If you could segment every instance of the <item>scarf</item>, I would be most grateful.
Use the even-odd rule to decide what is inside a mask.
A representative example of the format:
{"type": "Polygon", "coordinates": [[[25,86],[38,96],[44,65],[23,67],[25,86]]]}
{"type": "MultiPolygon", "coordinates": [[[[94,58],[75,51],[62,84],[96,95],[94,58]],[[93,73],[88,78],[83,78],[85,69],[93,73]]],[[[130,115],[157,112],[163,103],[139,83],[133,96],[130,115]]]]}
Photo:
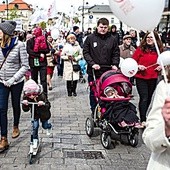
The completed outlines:
{"type": "Polygon", "coordinates": [[[6,56],[6,55],[8,52],[10,50],[14,47],[16,39],[16,37],[14,37],[13,39],[12,37],[10,44],[8,45],[7,43],[3,49],[2,47],[2,52],[5,58],[6,56]]]}

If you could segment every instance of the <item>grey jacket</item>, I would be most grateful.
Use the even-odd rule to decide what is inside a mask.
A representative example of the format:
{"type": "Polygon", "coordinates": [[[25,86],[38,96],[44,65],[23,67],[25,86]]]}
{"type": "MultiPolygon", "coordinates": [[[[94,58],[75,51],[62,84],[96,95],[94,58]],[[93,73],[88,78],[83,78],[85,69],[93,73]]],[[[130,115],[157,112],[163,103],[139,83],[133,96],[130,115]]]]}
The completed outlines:
{"type": "MultiPolygon", "coordinates": [[[[17,39],[16,38],[15,44],[16,44],[10,52],[7,57],[7,58],[0,71],[0,82],[3,82],[4,79],[6,81],[13,77],[15,78],[15,83],[13,84],[16,84],[20,82],[24,79],[24,75],[27,70],[29,69],[28,58],[26,50],[25,44],[17,39]]],[[[4,56],[2,52],[2,50],[0,47],[0,65],[3,62],[4,56]]]]}

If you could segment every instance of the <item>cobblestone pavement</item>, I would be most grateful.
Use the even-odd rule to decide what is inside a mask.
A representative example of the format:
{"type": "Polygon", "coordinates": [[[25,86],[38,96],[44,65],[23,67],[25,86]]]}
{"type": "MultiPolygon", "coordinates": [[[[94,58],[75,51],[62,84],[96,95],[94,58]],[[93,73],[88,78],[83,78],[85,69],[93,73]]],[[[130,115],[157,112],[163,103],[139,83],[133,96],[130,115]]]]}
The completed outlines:
{"type": "MultiPolygon", "coordinates": [[[[10,107],[9,112],[9,131],[8,136],[10,144],[9,150],[2,154],[0,154],[0,169],[7,170],[11,170],[15,169],[20,170],[26,169],[47,170],[145,170],[149,158],[150,152],[143,143],[141,137],[141,130],[139,137],[139,143],[136,148],[118,142],[115,148],[107,150],[103,148],[100,139],[100,130],[97,130],[94,136],[90,138],[86,135],[85,128],[85,120],[90,114],[88,96],[87,84],[78,84],[77,97],[67,97],[65,83],[62,79],[55,76],[53,82],[55,87],[49,93],[49,99],[52,105],[52,115],[51,122],[53,125],[53,133],[49,138],[41,126],[39,129],[39,134],[41,145],[40,151],[33,160],[33,164],[30,166],[28,156],[31,126],[30,119],[30,113],[22,112],[22,115],[20,125],[21,134],[19,138],[15,139],[11,139],[12,127],[12,111],[10,107]],[[94,156],[92,151],[97,151],[98,156],[94,156]]],[[[133,89],[135,96],[133,101],[136,105],[138,99],[135,88],[133,89]]]]}

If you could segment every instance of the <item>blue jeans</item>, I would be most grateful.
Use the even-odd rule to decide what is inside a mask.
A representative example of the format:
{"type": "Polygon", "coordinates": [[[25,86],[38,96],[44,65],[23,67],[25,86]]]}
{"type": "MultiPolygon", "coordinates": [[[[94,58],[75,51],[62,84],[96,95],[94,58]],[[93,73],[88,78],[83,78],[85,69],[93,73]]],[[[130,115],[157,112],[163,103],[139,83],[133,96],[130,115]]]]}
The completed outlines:
{"type": "Polygon", "coordinates": [[[1,132],[1,136],[3,136],[7,137],[7,129],[8,121],[7,116],[8,106],[8,102],[10,91],[11,93],[11,99],[13,111],[14,122],[14,126],[18,126],[19,124],[20,117],[21,111],[20,103],[22,90],[23,89],[24,81],[23,81],[19,83],[11,86],[12,87],[7,87],[2,83],[0,83],[0,122],[1,132]]]}
{"type": "MultiPolygon", "coordinates": [[[[39,123],[39,118],[37,121],[35,118],[33,125],[33,139],[38,139],[38,135],[39,123]]],[[[48,123],[48,119],[47,121],[42,121],[42,125],[43,129],[51,129],[52,126],[51,123],[48,123]]]]}

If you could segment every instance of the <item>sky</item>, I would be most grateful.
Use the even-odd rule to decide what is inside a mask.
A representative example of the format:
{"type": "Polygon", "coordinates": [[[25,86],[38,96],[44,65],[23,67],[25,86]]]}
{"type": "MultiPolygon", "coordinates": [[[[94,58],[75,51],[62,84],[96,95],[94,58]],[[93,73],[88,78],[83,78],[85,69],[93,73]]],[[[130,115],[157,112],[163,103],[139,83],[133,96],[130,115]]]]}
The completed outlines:
{"type": "MultiPolygon", "coordinates": [[[[83,0],[55,0],[56,4],[56,9],[59,11],[68,13],[71,9],[71,6],[73,6],[73,8],[78,9],[78,7],[83,5],[83,0]]],[[[48,9],[51,4],[52,4],[54,0],[42,0],[44,1],[40,0],[23,0],[29,4],[32,4],[34,6],[38,6],[40,8],[48,9]]],[[[108,0],[84,0],[85,4],[86,4],[87,1],[88,3],[89,4],[87,5],[92,6],[96,4],[96,5],[107,4],[107,5],[109,4],[108,0]]]]}

